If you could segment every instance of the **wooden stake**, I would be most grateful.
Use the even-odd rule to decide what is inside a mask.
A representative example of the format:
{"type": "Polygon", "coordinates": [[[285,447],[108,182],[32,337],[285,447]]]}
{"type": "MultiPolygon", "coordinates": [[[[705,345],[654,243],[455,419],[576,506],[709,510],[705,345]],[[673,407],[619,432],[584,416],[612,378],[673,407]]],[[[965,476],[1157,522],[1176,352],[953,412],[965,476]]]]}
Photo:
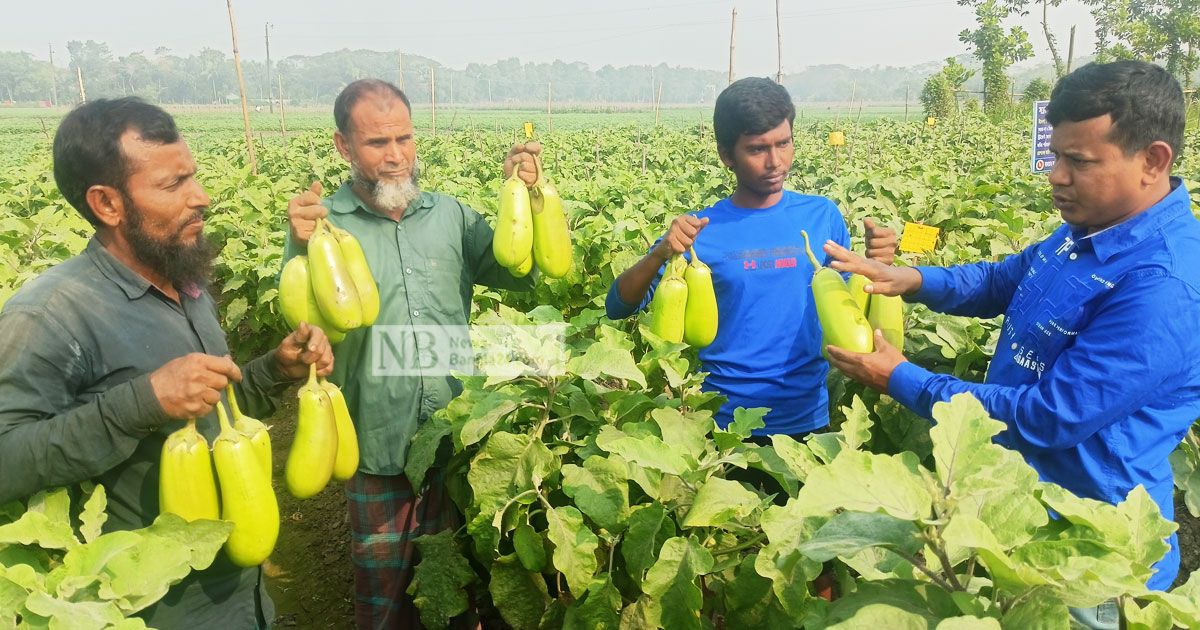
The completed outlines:
{"type": "Polygon", "coordinates": [[[727,84],[731,84],[734,80],[734,61],[735,43],[736,21],[737,11],[735,6],[732,10],[730,37],[728,75],[727,84]]]}
{"type": "Polygon", "coordinates": [[[436,90],[435,69],[430,65],[431,104],[432,106],[432,135],[436,137],[436,90]]]}
{"type": "Polygon", "coordinates": [[[86,96],[81,69],[77,64],[77,79],[78,89],[80,97],[80,102],[85,104],[86,100],[86,96]]]}
{"type": "Polygon", "coordinates": [[[778,60],[776,80],[778,84],[782,84],[782,68],[783,62],[781,24],[780,13],[780,0],[776,0],[775,4],[776,10],[777,32],[777,42],[778,60]]]}
{"type": "Polygon", "coordinates": [[[553,128],[552,115],[552,82],[547,82],[547,133],[552,132],[553,128]]]}
{"type": "Polygon", "coordinates": [[[236,23],[232,6],[232,0],[226,0],[230,22],[234,61],[240,96],[242,114],[245,136],[252,173],[258,174],[256,152],[249,118],[244,79],[240,62],[240,54],[238,46],[236,30],[236,23]]]}
{"type": "Polygon", "coordinates": [[[278,91],[280,103],[280,117],[281,133],[286,150],[288,144],[286,126],[286,115],[284,101],[284,94],[281,77],[278,73],[276,76],[278,83],[278,91]]]}

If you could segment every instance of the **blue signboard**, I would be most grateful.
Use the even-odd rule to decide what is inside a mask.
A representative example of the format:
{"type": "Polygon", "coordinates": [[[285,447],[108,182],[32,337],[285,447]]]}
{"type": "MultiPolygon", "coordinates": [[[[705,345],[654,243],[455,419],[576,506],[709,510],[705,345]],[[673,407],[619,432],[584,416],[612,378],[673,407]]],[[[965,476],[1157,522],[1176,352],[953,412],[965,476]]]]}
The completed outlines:
{"type": "Polygon", "coordinates": [[[1046,112],[1049,101],[1036,101],[1033,103],[1032,132],[1031,168],[1032,173],[1047,173],[1051,171],[1055,163],[1055,158],[1049,147],[1052,128],[1046,119],[1046,112]]]}

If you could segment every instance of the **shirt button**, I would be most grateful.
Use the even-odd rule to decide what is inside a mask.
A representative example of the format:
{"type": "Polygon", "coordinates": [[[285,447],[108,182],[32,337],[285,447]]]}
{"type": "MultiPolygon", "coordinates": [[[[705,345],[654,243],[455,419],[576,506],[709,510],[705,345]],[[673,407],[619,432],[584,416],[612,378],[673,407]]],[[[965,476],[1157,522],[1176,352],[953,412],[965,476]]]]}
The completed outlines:
{"type": "Polygon", "coordinates": [[[414,310],[412,313],[413,318],[414,317],[418,317],[420,316],[420,312],[418,310],[414,310]]]}
{"type": "Polygon", "coordinates": [[[1012,350],[1016,350],[1018,348],[1018,344],[1014,342],[1014,343],[1011,344],[1011,348],[1012,350]]]}
{"type": "Polygon", "coordinates": [[[412,273],[412,269],[410,268],[406,268],[405,271],[406,274],[410,274],[412,273]]]}
{"type": "Polygon", "coordinates": [[[1072,253],[1069,255],[1069,259],[1072,260],[1076,260],[1078,256],[1077,253],[1072,253]]]}

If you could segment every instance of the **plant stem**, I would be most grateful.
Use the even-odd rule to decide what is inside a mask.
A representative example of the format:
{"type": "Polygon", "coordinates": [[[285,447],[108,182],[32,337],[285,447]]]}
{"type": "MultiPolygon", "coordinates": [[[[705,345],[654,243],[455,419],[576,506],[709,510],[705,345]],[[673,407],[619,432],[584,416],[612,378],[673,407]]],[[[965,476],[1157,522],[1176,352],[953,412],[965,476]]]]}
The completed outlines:
{"type": "Polygon", "coordinates": [[[765,534],[759,534],[754,537],[736,546],[726,549],[711,552],[713,556],[722,556],[743,551],[759,544],[767,538],[765,534]]]}
{"type": "Polygon", "coordinates": [[[951,591],[956,590],[946,580],[935,572],[928,568],[926,564],[915,556],[905,555],[896,550],[896,553],[902,557],[923,573],[933,582],[940,587],[947,591],[951,591]]]}

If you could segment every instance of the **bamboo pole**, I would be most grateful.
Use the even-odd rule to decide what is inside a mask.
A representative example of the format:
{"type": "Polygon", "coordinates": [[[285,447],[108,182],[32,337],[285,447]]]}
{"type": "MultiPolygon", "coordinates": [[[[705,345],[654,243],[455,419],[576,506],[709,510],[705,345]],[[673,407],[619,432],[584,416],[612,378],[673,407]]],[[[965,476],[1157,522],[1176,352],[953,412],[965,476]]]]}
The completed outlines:
{"type": "Polygon", "coordinates": [[[240,55],[237,38],[236,23],[232,6],[232,0],[226,0],[230,23],[234,62],[239,89],[245,136],[252,173],[257,174],[258,170],[256,151],[249,119],[244,79],[240,63],[240,55]]]}
{"type": "Polygon", "coordinates": [[[734,61],[735,43],[736,21],[737,11],[735,6],[732,10],[730,37],[728,75],[727,84],[731,84],[734,80],[734,61]]]}

